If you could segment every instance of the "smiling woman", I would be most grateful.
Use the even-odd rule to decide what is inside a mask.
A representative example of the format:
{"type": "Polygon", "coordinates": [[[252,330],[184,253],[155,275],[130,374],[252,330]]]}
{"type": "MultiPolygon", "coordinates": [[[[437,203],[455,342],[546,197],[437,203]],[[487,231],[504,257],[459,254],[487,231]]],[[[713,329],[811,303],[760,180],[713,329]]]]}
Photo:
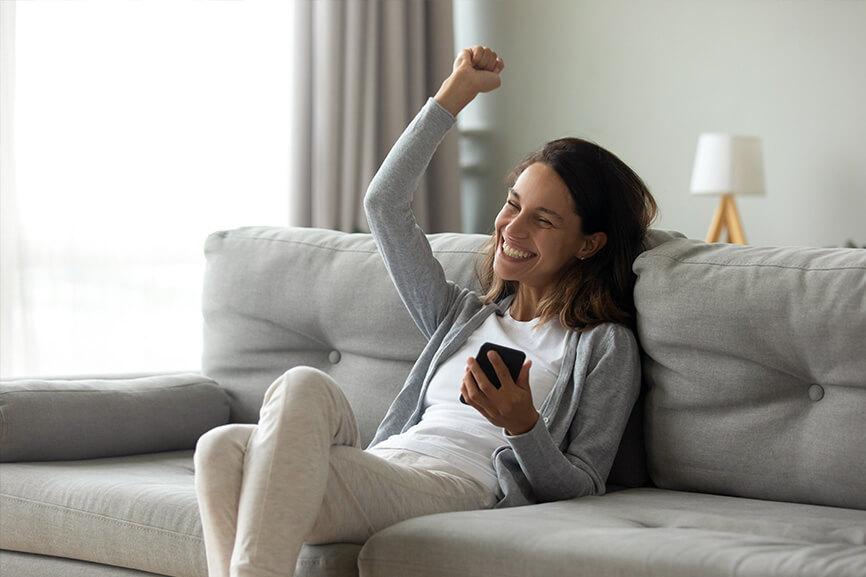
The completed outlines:
{"type": "Polygon", "coordinates": [[[506,177],[506,200],[495,220],[494,233],[482,249],[483,256],[476,270],[485,303],[497,302],[504,296],[515,294],[511,313],[516,319],[527,320],[540,317],[540,325],[557,317],[562,326],[584,332],[605,322],[618,322],[634,329],[635,313],[633,294],[635,278],[630,266],[642,249],[643,237],[658,213],[657,203],[640,177],[615,155],[594,143],[574,137],[551,141],[522,160],[506,177]]]}
{"type": "Polygon", "coordinates": [[[337,382],[313,367],[293,367],[268,387],[257,426],[225,425],[204,435],[196,452],[197,495],[201,506],[206,549],[215,575],[276,575],[295,565],[302,543],[362,543],[373,533],[407,518],[443,512],[517,506],[602,494],[627,421],[640,391],[640,354],[634,333],[615,320],[628,318],[629,267],[656,206],[640,180],[617,159],[594,145],[573,139],[558,139],[518,166],[489,245],[487,302],[477,293],[448,280],[412,210],[412,195],[443,138],[456,122],[455,115],[480,93],[497,89],[505,62],[486,46],[462,49],[449,76],[399,137],[371,181],[363,202],[370,230],[388,275],[427,344],[366,448],[361,449],[354,412],[337,382]],[[488,358],[501,386],[496,387],[476,359],[487,342],[525,354],[518,376],[496,353],[488,358]],[[533,307],[550,316],[565,301],[566,315],[582,332],[555,322],[539,328],[533,307]]]}

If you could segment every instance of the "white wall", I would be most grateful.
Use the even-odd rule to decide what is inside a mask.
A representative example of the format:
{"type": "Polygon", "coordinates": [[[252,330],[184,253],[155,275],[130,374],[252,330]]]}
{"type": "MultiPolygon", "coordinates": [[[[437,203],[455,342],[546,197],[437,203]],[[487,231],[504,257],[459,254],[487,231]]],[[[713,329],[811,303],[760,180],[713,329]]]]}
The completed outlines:
{"type": "Polygon", "coordinates": [[[506,62],[501,89],[481,96],[461,113],[460,127],[488,128],[489,138],[464,142],[464,149],[482,156],[479,174],[466,185],[465,194],[484,195],[484,209],[467,217],[469,232],[489,232],[502,199],[501,177],[527,153],[552,139],[567,135],[588,138],[615,153],[644,179],[662,209],[654,227],[679,230],[691,238],[705,238],[718,197],[689,195],[688,189],[697,137],[704,130],[757,135],[763,139],[767,196],[736,199],[749,245],[842,246],[848,238],[866,245],[866,0],[760,0],[738,1],[668,0],[455,0],[456,47],[484,44],[496,50],[506,62]]]}

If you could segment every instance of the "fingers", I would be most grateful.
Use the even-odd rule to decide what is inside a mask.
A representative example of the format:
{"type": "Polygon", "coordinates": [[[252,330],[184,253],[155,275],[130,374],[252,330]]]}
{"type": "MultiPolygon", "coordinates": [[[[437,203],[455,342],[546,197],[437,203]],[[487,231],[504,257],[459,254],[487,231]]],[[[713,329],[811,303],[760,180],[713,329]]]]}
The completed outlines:
{"type": "Polygon", "coordinates": [[[532,395],[531,388],[529,381],[529,374],[532,361],[527,359],[521,368],[521,370],[517,380],[515,384],[519,388],[523,389],[529,394],[531,399],[532,395]]]}
{"type": "Polygon", "coordinates": [[[472,380],[471,373],[469,367],[466,367],[460,389],[460,393],[468,405],[475,406],[476,402],[474,398],[477,393],[473,390],[477,388],[472,380]],[[469,389],[473,389],[471,394],[469,389]]]}
{"type": "Polygon", "coordinates": [[[478,69],[482,69],[484,67],[482,65],[484,53],[484,48],[480,46],[476,46],[471,49],[472,56],[471,61],[474,68],[478,69]]]}
{"type": "Polygon", "coordinates": [[[478,45],[468,49],[471,54],[471,62],[474,68],[494,72],[500,72],[504,67],[504,63],[494,51],[484,46],[478,45]]]}
{"type": "Polygon", "coordinates": [[[499,381],[504,387],[508,383],[513,381],[509,371],[499,355],[494,351],[488,351],[487,356],[491,363],[499,379],[499,381]]]}
{"type": "MultiPolygon", "coordinates": [[[[492,423],[496,424],[496,420],[492,408],[488,406],[489,399],[482,390],[482,386],[474,376],[473,370],[467,365],[460,389],[460,393],[468,404],[474,408],[492,423]]],[[[490,389],[496,390],[491,385],[488,385],[490,389]]]]}
{"type": "Polygon", "coordinates": [[[467,368],[464,374],[464,384],[469,394],[478,402],[483,403],[487,403],[492,395],[495,394],[496,390],[474,358],[469,357],[467,364],[467,368]]]}

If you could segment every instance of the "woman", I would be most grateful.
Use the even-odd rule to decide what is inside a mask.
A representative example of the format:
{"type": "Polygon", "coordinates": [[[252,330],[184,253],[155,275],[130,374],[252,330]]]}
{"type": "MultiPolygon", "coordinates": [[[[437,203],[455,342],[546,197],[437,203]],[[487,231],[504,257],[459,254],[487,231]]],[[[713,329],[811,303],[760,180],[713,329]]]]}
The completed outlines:
{"type": "Polygon", "coordinates": [[[411,210],[412,195],[431,158],[459,111],[481,93],[497,89],[504,63],[491,49],[477,45],[458,54],[451,74],[401,135],[371,182],[364,201],[371,232],[401,298],[428,343],[366,449],[362,449],[354,415],[338,384],[320,370],[300,365],[284,373],[266,391],[258,424],[232,424],[214,428],[199,439],[195,456],[195,479],[210,577],[293,575],[302,543],[364,542],[375,532],[407,518],[441,512],[514,506],[601,494],[640,386],[639,349],[633,333],[632,263],[656,211],[656,203],[638,176],[610,152],[577,138],[553,141],[521,163],[509,177],[507,195],[481,265],[482,296],[447,280],[411,210]],[[486,340],[526,351],[527,358],[515,382],[495,352],[490,358],[503,386],[494,388],[473,357],[486,340]]]}

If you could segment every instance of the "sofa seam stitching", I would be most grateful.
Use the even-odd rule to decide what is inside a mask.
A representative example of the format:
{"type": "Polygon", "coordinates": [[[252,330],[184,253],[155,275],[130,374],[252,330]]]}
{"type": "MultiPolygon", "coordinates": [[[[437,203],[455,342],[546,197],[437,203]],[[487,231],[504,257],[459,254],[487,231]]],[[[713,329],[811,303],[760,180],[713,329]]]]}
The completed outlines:
{"type": "Polygon", "coordinates": [[[203,538],[163,528],[143,524],[102,514],[57,504],[53,503],[46,503],[14,495],[4,493],[0,493],[0,497],[21,501],[29,505],[39,507],[50,509],[63,509],[77,513],[82,515],[100,518],[119,525],[124,525],[141,530],[159,533],[164,533],[202,542],[203,538]]]}
{"type": "MultiPolygon", "coordinates": [[[[33,393],[96,393],[115,392],[138,393],[145,393],[158,391],[171,390],[204,384],[220,386],[214,381],[201,381],[193,383],[184,383],[153,388],[137,389],[132,387],[120,388],[85,389],[69,388],[45,389],[29,389],[23,390],[19,389],[0,391],[0,396],[10,394],[33,393]]],[[[58,382],[64,379],[49,379],[58,382]]]]}
{"type": "MultiPolygon", "coordinates": [[[[360,554],[358,559],[359,567],[361,563],[369,564],[375,564],[390,565],[394,567],[405,567],[430,569],[429,565],[414,563],[403,560],[397,560],[385,558],[365,557],[361,559],[360,554]]],[[[482,572],[483,573],[471,573],[471,575],[496,575],[496,577],[512,577],[508,574],[502,573],[491,574],[482,572]]],[[[465,568],[460,568],[461,572],[465,570],[465,568]]],[[[437,570],[442,568],[436,567],[437,570]]]]}
{"type": "Polygon", "coordinates": [[[4,445],[7,437],[8,420],[6,412],[6,406],[4,403],[0,403],[0,441],[4,441],[4,445]]]}
{"type": "MultiPolygon", "coordinates": [[[[289,239],[264,238],[260,237],[251,237],[234,235],[223,237],[224,238],[254,240],[260,241],[279,242],[291,244],[296,244],[334,251],[352,253],[375,254],[379,252],[377,248],[372,250],[350,249],[336,247],[324,246],[319,244],[289,239]]],[[[433,253],[452,254],[472,254],[481,255],[482,251],[470,250],[442,250],[432,249],[433,253]]]]}
{"type": "Polygon", "coordinates": [[[6,383],[15,381],[52,380],[62,380],[79,381],[94,380],[117,381],[128,381],[148,379],[164,379],[192,375],[197,378],[203,379],[206,381],[210,378],[196,370],[178,371],[149,374],[131,373],[126,375],[120,374],[112,377],[110,372],[103,375],[70,375],[78,378],[65,378],[61,375],[31,376],[5,378],[0,379],[0,383],[6,383]]]}
{"type": "Polygon", "coordinates": [[[866,267],[854,266],[850,266],[823,268],[809,268],[801,266],[782,265],[767,263],[735,263],[730,261],[724,262],[720,262],[698,261],[681,259],[669,254],[663,253],[659,253],[654,255],[646,255],[642,254],[637,258],[642,258],[647,259],[655,257],[664,257],[679,263],[686,264],[696,264],[720,266],[741,267],[750,267],[754,266],[761,267],[770,267],[796,270],[813,271],[826,271],[849,270],[866,270],[866,267]]]}

